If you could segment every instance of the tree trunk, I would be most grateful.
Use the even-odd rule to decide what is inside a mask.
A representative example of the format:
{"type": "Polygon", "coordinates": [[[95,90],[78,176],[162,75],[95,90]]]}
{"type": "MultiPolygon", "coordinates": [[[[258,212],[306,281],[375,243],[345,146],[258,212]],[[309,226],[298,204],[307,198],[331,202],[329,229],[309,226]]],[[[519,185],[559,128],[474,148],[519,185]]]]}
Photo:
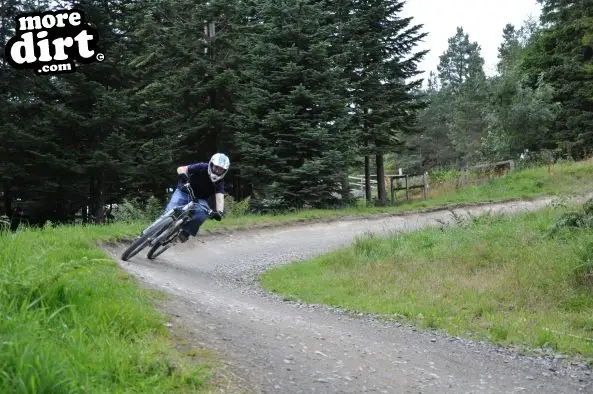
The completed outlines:
{"type": "Polygon", "coordinates": [[[10,185],[7,181],[5,184],[4,182],[4,194],[3,199],[5,215],[9,217],[11,217],[12,213],[12,197],[10,189],[10,185]]]}
{"type": "Polygon", "coordinates": [[[350,190],[348,174],[349,173],[345,172],[342,177],[342,188],[341,192],[342,202],[343,204],[347,204],[349,202],[350,196],[350,190]]]}
{"type": "Polygon", "coordinates": [[[103,223],[104,219],[105,207],[105,203],[104,182],[104,174],[103,170],[100,170],[97,179],[96,195],[95,216],[95,223],[103,223]]]}
{"type": "Polygon", "coordinates": [[[22,208],[17,208],[19,209],[15,209],[15,211],[12,215],[10,219],[10,231],[12,232],[16,232],[21,222],[23,213],[22,208]]]}
{"type": "Polygon", "coordinates": [[[62,186],[58,186],[56,203],[55,220],[56,222],[63,221],[67,221],[68,219],[67,214],[65,213],[63,201],[65,197],[63,194],[62,186]]]}
{"type": "Polygon", "coordinates": [[[384,169],[384,159],[383,154],[377,154],[376,157],[377,182],[378,190],[378,198],[381,205],[386,205],[386,191],[384,179],[385,174],[384,169]]]}
{"type": "Polygon", "coordinates": [[[88,207],[87,222],[91,221],[96,209],[96,195],[95,178],[94,174],[89,177],[90,182],[89,187],[89,194],[88,207]]]}
{"type": "Polygon", "coordinates": [[[366,198],[367,204],[371,202],[372,200],[371,186],[370,179],[370,156],[366,155],[365,156],[365,188],[366,198]]]}
{"type": "Polygon", "coordinates": [[[81,219],[83,224],[87,224],[88,222],[88,206],[86,203],[81,209],[81,219]]]}

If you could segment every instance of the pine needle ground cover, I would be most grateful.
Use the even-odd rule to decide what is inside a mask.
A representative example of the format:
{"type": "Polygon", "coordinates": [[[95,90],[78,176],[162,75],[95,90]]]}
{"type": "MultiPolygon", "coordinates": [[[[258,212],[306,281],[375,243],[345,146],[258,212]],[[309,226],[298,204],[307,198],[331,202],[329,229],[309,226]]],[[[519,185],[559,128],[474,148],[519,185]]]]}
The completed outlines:
{"type": "Polygon", "coordinates": [[[275,268],[261,275],[261,282],[268,291],[279,293],[286,298],[341,307],[350,310],[373,313],[404,320],[423,327],[441,329],[453,335],[485,339],[498,343],[514,345],[526,349],[550,349],[568,354],[579,354],[591,361],[593,356],[593,210],[590,203],[584,207],[549,207],[542,211],[515,216],[491,215],[458,220],[457,225],[444,225],[412,233],[387,237],[369,236],[359,238],[352,246],[313,259],[275,268]]]}
{"type": "Polygon", "coordinates": [[[155,294],[138,286],[95,246],[97,240],[108,240],[117,235],[129,234],[131,230],[126,224],[113,226],[65,227],[38,229],[25,229],[16,233],[2,233],[0,239],[0,393],[42,393],[199,392],[207,389],[212,369],[199,355],[188,355],[177,352],[167,331],[165,317],[158,313],[153,304],[155,294]]]}

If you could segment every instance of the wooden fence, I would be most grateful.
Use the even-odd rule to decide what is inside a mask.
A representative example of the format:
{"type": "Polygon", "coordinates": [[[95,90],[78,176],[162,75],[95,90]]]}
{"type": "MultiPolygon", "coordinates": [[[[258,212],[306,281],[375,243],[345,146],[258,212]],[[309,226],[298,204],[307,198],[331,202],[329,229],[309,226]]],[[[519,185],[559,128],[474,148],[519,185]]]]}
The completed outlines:
{"type": "MultiPolygon", "coordinates": [[[[429,176],[427,172],[423,174],[403,174],[400,168],[399,174],[388,174],[384,176],[385,189],[389,190],[392,205],[396,204],[398,191],[405,191],[405,199],[410,200],[410,190],[417,189],[422,189],[422,194],[425,201],[428,197],[429,189],[429,176]]],[[[515,170],[515,164],[514,160],[507,160],[493,163],[486,163],[463,169],[457,182],[458,187],[462,187],[469,184],[484,182],[494,177],[498,177],[515,170]]],[[[349,186],[352,194],[357,197],[366,199],[364,174],[353,176],[349,176],[349,186]]],[[[377,175],[370,175],[371,195],[377,195],[377,175]]]]}
{"type": "MultiPolygon", "coordinates": [[[[420,175],[398,174],[389,174],[384,176],[385,189],[389,190],[392,206],[396,203],[397,191],[405,191],[406,200],[409,200],[410,196],[410,189],[423,189],[423,196],[426,200],[429,188],[428,181],[428,175],[426,172],[420,175]],[[416,180],[421,180],[421,184],[416,184],[416,180]]],[[[365,185],[365,179],[364,175],[349,176],[349,186],[352,192],[356,197],[360,197],[366,200],[365,185]]],[[[371,193],[375,195],[377,194],[377,175],[371,175],[370,179],[371,193]]]]}
{"type": "Polygon", "coordinates": [[[396,203],[397,191],[405,191],[406,200],[409,200],[410,189],[423,189],[423,197],[426,201],[429,187],[428,180],[428,174],[426,171],[423,175],[410,175],[406,174],[398,175],[389,175],[390,184],[391,202],[393,206],[396,203]],[[421,178],[422,182],[414,184],[413,180],[418,180],[416,179],[421,178]],[[401,184],[403,179],[404,185],[401,184]]]}

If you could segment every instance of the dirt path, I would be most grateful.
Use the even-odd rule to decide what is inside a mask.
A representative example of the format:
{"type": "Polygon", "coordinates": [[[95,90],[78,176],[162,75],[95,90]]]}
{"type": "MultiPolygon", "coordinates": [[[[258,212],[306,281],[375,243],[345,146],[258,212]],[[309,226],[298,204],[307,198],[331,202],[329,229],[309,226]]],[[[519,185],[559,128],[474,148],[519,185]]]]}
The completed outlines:
{"type": "MultiPolygon", "coordinates": [[[[257,393],[364,392],[391,393],[490,393],[531,392],[552,393],[593,392],[593,380],[585,365],[575,365],[555,356],[523,357],[513,352],[489,345],[419,330],[396,323],[383,322],[367,315],[355,316],[322,306],[308,306],[282,300],[261,290],[253,278],[267,267],[310,257],[351,243],[356,236],[366,232],[409,231],[451,219],[450,212],[442,211],[408,216],[338,222],[206,237],[203,242],[194,240],[170,250],[153,262],[146,260],[144,251],[127,263],[118,260],[122,247],[108,249],[124,268],[144,281],[173,295],[166,305],[173,326],[184,325],[193,344],[214,347],[240,380],[239,385],[244,391],[257,393]]],[[[537,201],[496,204],[457,211],[475,214],[487,212],[514,212],[537,209],[549,203],[549,198],[537,201]]]]}

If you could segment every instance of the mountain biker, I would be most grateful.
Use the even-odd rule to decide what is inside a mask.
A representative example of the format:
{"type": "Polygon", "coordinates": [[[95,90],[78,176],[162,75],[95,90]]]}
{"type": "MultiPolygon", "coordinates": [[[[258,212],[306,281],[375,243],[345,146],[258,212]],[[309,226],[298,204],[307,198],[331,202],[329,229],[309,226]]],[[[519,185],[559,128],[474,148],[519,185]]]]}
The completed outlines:
{"type": "MultiPolygon", "coordinates": [[[[178,206],[182,206],[190,202],[190,195],[181,189],[188,178],[197,200],[201,200],[207,206],[207,200],[213,195],[215,195],[216,209],[211,215],[212,218],[218,221],[222,220],[224,207],[224,183],[223,179],[229,170],[230,162],[228,157],[222,153],[216,153],[210,158],[209,162],[199,162],[183,166],[177,167],[177,174],[181,175],[186,181],[180,180],[165,210],[165,212],[178,206]]],[[[192,219],[183,225],[178,238],[181,243],[186,242],[190,235],[196,236],[199,228],[206,219],[207,215],[203,210],[197,209],[192,219]]]]}

